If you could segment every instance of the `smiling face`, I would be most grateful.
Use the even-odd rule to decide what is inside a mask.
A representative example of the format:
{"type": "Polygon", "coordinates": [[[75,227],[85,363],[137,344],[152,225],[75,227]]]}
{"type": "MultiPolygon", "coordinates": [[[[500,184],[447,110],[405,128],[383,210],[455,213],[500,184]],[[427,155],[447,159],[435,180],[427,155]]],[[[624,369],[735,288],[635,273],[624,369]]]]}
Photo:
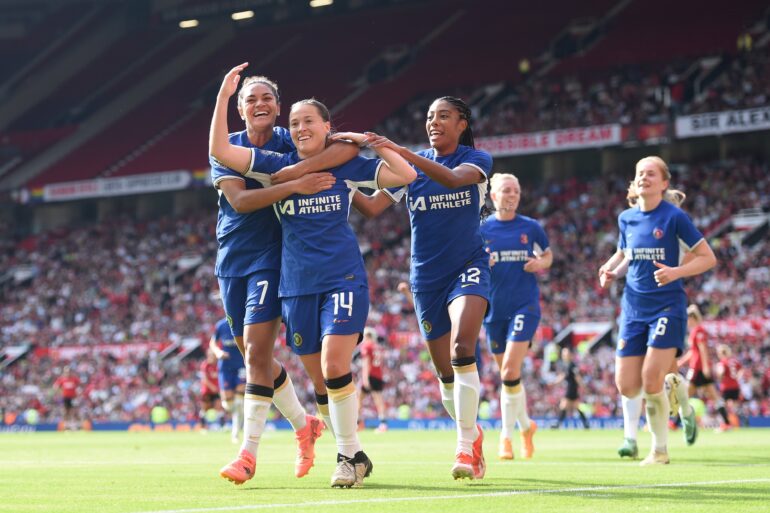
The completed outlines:
{"type": "Polygon", "coordinates": [[[253,82],[244,86],[239,93],[238,100],[238,112],[250,130],[260,132],[268,130],[272,130],[276,123],[276,119],[280,114],[280,105],[273,89],[263,82],[253,82]]]}
{"type": "Polygon", "coordinates": [[[326,146],[327,137],[330,131],[330,122],[327,115],[323,113],[321,108],[314,104],[309,103],[298,102],[292,108],[289,119],[289,128],[291,136],[300,157],[304,158],[321,153],[326,146]]]}
{"type": "Polygon", "coordinates": [[[669,186],[669,182],[661,165],[656,159],[650,158],[645,158],[638,162],[636,168],[636,173],[633,184],[637,195],[646,198],[662,197],[663,193],[669,186]]]}
{"type": "Polygon", "coordinates": [[[510,175],[501,178],[500,180],[495,182],[490,193],[491,198],[497,210],[501,212],[516,212],[520,202],[521,190],[518,179],[510,175]]]}
{"type": "Polygon", "coordinates": [[[458,144],[461,136],[468,127],[468,121],[462,118],[457,108],[450,103],[444,100],[436,100],[429,108],[426,121],[426,129],[431,146],[438,150],[453,151],[458,144]]]}

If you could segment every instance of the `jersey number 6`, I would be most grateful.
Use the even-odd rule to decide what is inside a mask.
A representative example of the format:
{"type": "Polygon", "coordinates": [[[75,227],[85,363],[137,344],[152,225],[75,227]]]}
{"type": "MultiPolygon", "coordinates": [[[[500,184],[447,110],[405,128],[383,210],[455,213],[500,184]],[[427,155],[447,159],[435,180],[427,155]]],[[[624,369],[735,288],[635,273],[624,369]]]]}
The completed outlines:
{"type": "Polygon", "coordinates": [[[669,319],[665,317],[661,317],[658,321],[654,334],[654,335],[659,337],[664,335],[666,331],[668,320],[669,319]]]}

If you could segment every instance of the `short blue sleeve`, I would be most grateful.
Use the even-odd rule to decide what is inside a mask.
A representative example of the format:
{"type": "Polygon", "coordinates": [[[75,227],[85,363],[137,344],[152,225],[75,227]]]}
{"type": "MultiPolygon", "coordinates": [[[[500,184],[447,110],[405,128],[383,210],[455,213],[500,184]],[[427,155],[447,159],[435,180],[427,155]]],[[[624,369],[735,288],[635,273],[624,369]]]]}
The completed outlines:
{"type": "Polygon", "coordinates": [[[540,251],[545,252],[549,247],[549,241],[547,235],[541,225],[538,222],[535,229],[535,240],[534,242],[538,244],[540,248],[540,251]]]}
{"type": "Polygon", "coordinates": [[[618,241],[618,250],[625,250],[627,246],[625,235],[625,223],[621,216],[618,219],[619,238],[618,241]]]}
{"type": "Polygon", "coordinates": [[[217,188],[218,188],[221,181],[228,179],[244,179],[243,175],[221,164],[212,157],[210,157],[211,175],[212,184],[217,188]]]}
{"type": "Polygon", "coordinates": [[[487,179],[492,169],[492,158],[490,154],[484,151],[478,150],[473,150],[468,152],[468,154],[464,156],[460,165],[470,165],[479,169],[487,179]]]}
{"type": "Polygon", "coordinates": [[[378,188],[376,181],[377,175],[383,160],[376,158],[375,159],[357,156],[334,170],[334,176],[340,179],[348,181],[355,187],[364,187],[374,189],[378,188]]]}
{"type": "Polygon", "coordinates": [[[296,163],[299,159],[296,152],[284,154],[255,148],[251,148],[251,162],[249,166],[249,173],[261,173],[272,174],[289,165],[296,163]]]}
{"type": "Polygon", "coordinates": [[[688,251],[690,251],[704,238],[701,232],[696,228],[687,214],[680,210],[677,214],[676,225],[676,231],[678,239],[687,247],[688,251]]]}

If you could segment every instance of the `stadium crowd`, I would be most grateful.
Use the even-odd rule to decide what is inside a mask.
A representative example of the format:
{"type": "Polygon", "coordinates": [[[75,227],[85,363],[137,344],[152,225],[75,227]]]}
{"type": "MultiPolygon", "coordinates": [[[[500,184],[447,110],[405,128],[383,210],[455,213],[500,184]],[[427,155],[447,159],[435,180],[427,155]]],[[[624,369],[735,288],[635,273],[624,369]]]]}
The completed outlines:
{"type": "MultiPolygon", "coordinates": [[[[206,344],[221,313],[212,265],[216,248],[213,210],[181,218],[162,218],[139,222],[121,218],[68,230],[60,229],[16,241],[4,237],[0,264],[22,278],[17,284],[12,277],[0,289],[0,332],[5,347],[28,343],[38,349],[144,342],[172,343],[190,339],[206,344]]],[[[543,324],[555,334],[574,321],[606,321],[616,319],[620,289],[600,290],[596,277],[598,263],[616,248],[616,215],[625,205],[628,172],[581,182],[575,179],[534,185],[524,184],[520,212],[542,220],[555,254],[553,267],[541,277],[543,324]]],[[[770,172],[766,163],[742,160],[673,167],[674,185],[690,195],[684,206],[711,241],[720,263],[716,270],[687,283],[689,297],[699,304],[710,320],[770,316],[770,243],[766,237],[750,247],[739,244],[740,233],[719,230],[740,208],[770,208],[770,172]]],[[[404,205],[396,205],[374,221],[352,214],[351,219],[366,257],[372,299],[369,322],[385,341],[387,368],[385,395],[390,417],[397,417],[401,405],[409,405],[411,416],[433,417],[444,412],[429,356],[418,332],[411,305],[397,289],[398,282],[407,280],[410,256],[408,219],[404,205]]],[[[74,358],[72,365],[82,384],[77,405],[81,416],[96,420],[125,421],[146,420],[151,407],[163,403],[179,421],[196,419],[197,362],[173,357],[162,359],[154,352],[117,359],[96,351],[74,358]]],[[[47,422],[60,418],[61,408],[51,387],[65,362],[35,351],[6,369],[0,379],[0,408],[9,413],[35,408],[47,422]]],[[[746,413],[770,415],[770,334],[764,332],[753,340],[726,339],[741,362],[746,413]]],[[[614,381],[614,355],[609,348],[582,355],[578,363],[586,385],[581,398],[595,415],[616,415],[618,399],[614,381]]],[[[527,386],[531,413],[537,416],[555,414],[562,388],[550,386],[555,370],[543,349],[550,339],[535,345],[524,364],[524,380],[541,386],[527,386]]],[[[499,382],[494,363],[485,351],[482,380],[490,415],[497,415],[499,382]]],[[[306,404],[313,404],[312,388],[296,358],[284,347],[278,350],[306,404]]]]}
{"type": "MultiPolygon", "coordinates": [[[[580,78],[573,74],[553,74],[542,77],[533,77],[518,83],[491,84],[473,88],[460,88],[450,93],[463,98],[483,98],[474,107],[474,135],[481,137],[618,123],[633,128],[643,125],[668,124],[673,122],[675,116],[765,106],[770,98],[770,60],[764,47],[751,51],[701,60],[702,74],[712,77],[704,82],[707,86],[700,88],[684,78],[691,70],[693,60],[682,60],[651,68],[628,65],[609,71],[593,74],[581,72],[580,78]],[[708,72],[716,61],[713,76],[708,72]]],[[[427,93],[414,98],[396,115],[390,117],[376,129],[402,144],[417,144],[424,141],[424,111],[436,94],[427,93]]]]}

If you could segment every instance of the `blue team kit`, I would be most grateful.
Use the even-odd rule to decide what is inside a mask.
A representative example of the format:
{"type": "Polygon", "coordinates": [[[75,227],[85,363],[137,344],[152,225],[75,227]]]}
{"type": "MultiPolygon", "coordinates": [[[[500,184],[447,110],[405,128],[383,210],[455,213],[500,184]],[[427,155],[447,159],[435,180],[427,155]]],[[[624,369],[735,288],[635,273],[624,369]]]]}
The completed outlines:
{"type": "Polygon", "coordinates": [[[673,267],[679,265],[684,257],[683,249],[690,251],[704,238],[684,211],[663,200],[655,209],[645,212],[636,207],[625,210],[618,218],[619,230],[619,240],[618,247],[630,261],[622,301],[622,312],[620,324],[618,356],[636,356],[645,354],[648,346],[659,348],[677,348],[679,353],[683,348],[686,330],[686,310],[687,300],[682,280],[676,280],[660,287],[655,281],[654,272],[658,269],[653,262],[657,262],[673,267]]]}
{"type": "Polygon", "coordinates": [[[535,274],[524,271],[524,266],[529,259],[541,254],[549,249],[549,242],[544,230],[537,221],[529,217],[518,214],[511,220],[504,221],[490,216],[481,226],[481,234],[490,257],[495,264],[491,269],[492,278],[491,283],[490,304],[484,323],[491,351],[496,354],[504,353],[507,342],[527,342],[531,341],[537,329],[541,317],[539,288],[535,274]]]}
{"type": "Polygon", "coordinates": [[[488,153],[465,146],[459,145],[456,151],[450,155],[438,156],[434,149],[421,150],[418,154],[452,169],[462,165],[472,166],[478,170],[485,179],[481,182],[452,189],[447,188],[433,180],[417,168],[417,179],[407,186],[384,191],[395,201],[400,201],[405,195],[411,223],[411,285],[415,300],[415,309],[423,336],[429,340],[437,338],[448,332],[450,327],[447,305],[461,295],[477,295],[489,300],[490,273],[488,259],[479,230],[479,218],[487,188],[487,177],[491,171],[492,159],[488,153]]]}

